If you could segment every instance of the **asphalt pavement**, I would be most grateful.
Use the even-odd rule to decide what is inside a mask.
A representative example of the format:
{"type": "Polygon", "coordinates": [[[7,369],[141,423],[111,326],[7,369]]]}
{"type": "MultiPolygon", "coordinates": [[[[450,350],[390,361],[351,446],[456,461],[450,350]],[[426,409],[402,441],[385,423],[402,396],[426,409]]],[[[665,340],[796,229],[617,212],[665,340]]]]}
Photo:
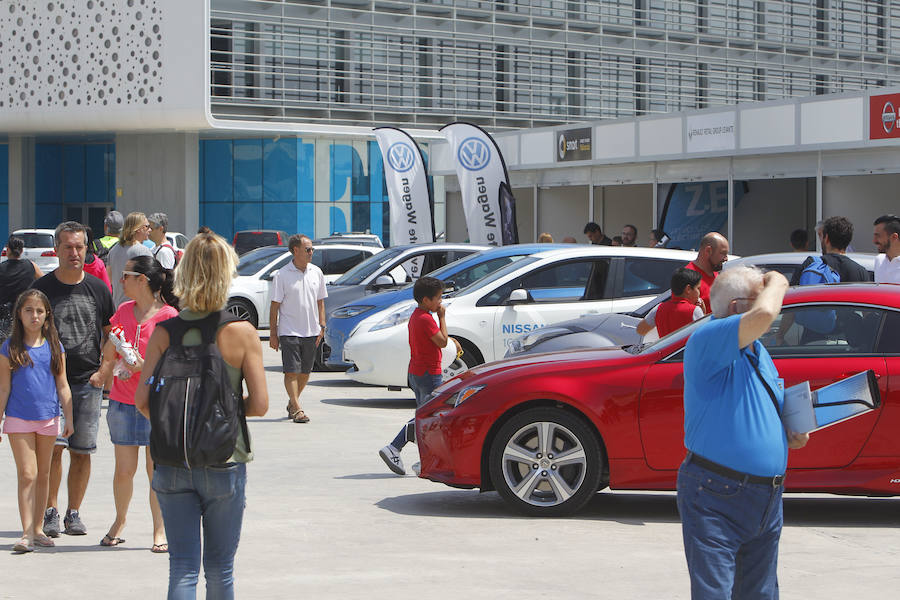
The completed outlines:
{"type": "MultiPolygon", "coordinates": [[[[269,414],[249,421],[255,459],[248,467],[247,505],[235,569],[237,598],[395,599],[400,598],[558,598],[676,599],[690,596],[674,493],[602,492],[575,517],[555,519],[525,518],[510,511],[496,494],[454,489],[411,476],[399,477],[389,472],[376,453],[414,413],[413,394],[354,384],[341,373],[314,373],[301,401],[312,422],[296,425],[287,419],[279,356],[266,346],[264,353],[270,397],[269,414]]],[[[104,411],[91,480],[81,514],[89,532],[85,537],[60,536],[56,548],[15,556],[10,549],[21,533],[16,500],[15,465],[5,438],[0,447],[0,598],[66,598],[165,597],[168,572],[167,555],[152,554],[147,477],[139,470],[122,546],[103,549],[98,543],[114,518],[112,487],[113,457],[104,411]]],[[[779,566],[782,599],[895,598],[900,587],[900,498],[854,498],[805,494],[787,496],[779,566]]],[[[418,457],[412,444],[402,454],[408,468],[418,457]]]]}

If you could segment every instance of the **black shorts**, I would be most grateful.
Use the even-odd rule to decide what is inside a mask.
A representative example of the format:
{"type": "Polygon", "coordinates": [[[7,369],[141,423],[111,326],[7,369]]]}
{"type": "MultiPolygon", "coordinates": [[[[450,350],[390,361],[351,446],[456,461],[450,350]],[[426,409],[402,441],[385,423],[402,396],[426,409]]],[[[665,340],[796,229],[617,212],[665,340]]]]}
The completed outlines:
{"type": "Polygon", "coordinates": [[[286,336],[279,336],[279,343],[282,359],[283,373],[298,373],[309,374],[312,370],[314,363],[316,352],[316,342],[317,336],[308,337],[286,336]]]}

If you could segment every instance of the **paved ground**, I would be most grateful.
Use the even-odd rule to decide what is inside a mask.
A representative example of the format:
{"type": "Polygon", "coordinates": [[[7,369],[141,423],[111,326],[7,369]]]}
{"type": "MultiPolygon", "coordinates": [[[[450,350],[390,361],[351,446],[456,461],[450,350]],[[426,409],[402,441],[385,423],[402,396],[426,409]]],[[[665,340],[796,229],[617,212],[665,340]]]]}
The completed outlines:
{"type": "MultiPolygon", "coordinates": [[[[410,476],[402,478],[389,474],[376,453],[411,415],[414,405],[411,394],[355,385],[340,374],[316,373],[302,400],[313,422],[303,425],[286,421],[278,355],[265,348],[270,395],[270,415],[250,421],[256,459],[249,467],[247,510],[236,563],[237,595],[243,598],[320,598],[381,600],[398,598],[588,598],[663,599],[690,597],[673,493],[600,493],[580,515],[565,519],[530,519],[511,514],[495,493],[455,490],[410,476]]],[[[0,448],[0,598],[165,597],[168,559],[148,552],[151,542],[146,479],[139,474],[123,547],[102,549],[97,544],[113,519],[112,453],[104,418],[93,473],[82,514],[90,533],[84,537],[60,537],[56,548],[19,556],[7,552],[21,532],[16,505],[14,463],[6,442],[0,448]]],[[[900,581],[900,499],[860,499],[796,494],[788,497],[779,568],[783,599],[896,597],[900,581]]],[[[413,446],[403,456],[409,465],[417,459],[413,446]]]]}

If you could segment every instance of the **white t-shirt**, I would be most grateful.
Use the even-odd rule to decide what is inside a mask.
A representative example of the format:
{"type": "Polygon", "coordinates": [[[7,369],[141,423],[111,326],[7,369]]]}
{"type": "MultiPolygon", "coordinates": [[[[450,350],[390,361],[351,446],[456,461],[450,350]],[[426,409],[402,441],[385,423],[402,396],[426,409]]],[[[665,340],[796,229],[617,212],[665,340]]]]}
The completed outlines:
{"type": "Polygon", "coordinates": [[[154,257],[161,265],[163,267],[170,270],[175,268],[175,251],[167,242],[166,245],[155,245],[152,251],[154,257]]]}
{"type": "Polygon", "coordinates": [[[273,291],[271,300],[280,303],[278,315],[278,336],[314,337],[320,333],[318,302],[327,297],[326,283],[321,269],[312,263],[308,264],[304,272],[300,270],[291,261],[275,273],[273,280],[273,291]]]}
{"type": "Polygon", "coordinates": [[[888,260],[887,254],[881,253],[875,257],[874,279],[876,283],[889,283],[900,284],[900,256],[895,257],[893,260],[888,260]]]}

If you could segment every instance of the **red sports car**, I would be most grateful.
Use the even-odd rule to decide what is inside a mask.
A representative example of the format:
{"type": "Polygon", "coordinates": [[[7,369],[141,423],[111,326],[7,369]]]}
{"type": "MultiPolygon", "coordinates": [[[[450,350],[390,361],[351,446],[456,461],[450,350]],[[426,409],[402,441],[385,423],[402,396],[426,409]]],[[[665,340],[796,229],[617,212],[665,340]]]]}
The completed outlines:
{"type": "MultiPolygon", "coordinates": [[[[636,490],[674,490],[678,468],[686,453],[683,443],[683,349],[691,332],[705,323],[703,318],[647,346],[570,351],[533,355],[477,366],[439,387],[416,414],[417,439],[421,458],[421,477],[456,487],[498,491],[505,500],[529,515],[562,515],[578,510],[601,488],[636,490]]],[[[874,371],[882,400],[880,408],[813,433],[806,448],[790,451],[786,487],[788,491],[870,495],[900,495],[900,285],[838,284],[793,288],[787,294],[781,314],[763,340],[787,386],[809,380],[813,390],[866,369],[874,371]],[[823,312],[829,314],[834,327],[826,334],[814,334],[802,325],[823,312]]]]}

